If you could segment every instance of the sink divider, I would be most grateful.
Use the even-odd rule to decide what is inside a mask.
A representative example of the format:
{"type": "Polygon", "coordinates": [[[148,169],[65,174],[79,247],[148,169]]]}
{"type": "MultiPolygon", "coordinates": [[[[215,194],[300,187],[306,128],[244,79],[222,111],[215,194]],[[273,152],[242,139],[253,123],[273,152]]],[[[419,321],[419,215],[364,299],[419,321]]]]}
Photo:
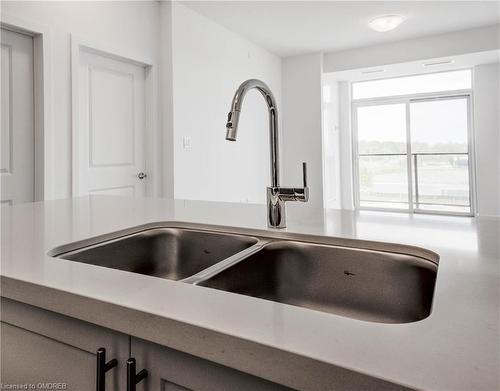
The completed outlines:
{"type": "Polygon", "coordinates": [[[181,280],[178,280],[181,282],[196,285],[218,274],[232,266],[242,261],[252,255],[262,250],[265,246],[274,240],[258,238],[258,242],[248,248],[237,253],[205,269],[191,276],[181,280]]]}

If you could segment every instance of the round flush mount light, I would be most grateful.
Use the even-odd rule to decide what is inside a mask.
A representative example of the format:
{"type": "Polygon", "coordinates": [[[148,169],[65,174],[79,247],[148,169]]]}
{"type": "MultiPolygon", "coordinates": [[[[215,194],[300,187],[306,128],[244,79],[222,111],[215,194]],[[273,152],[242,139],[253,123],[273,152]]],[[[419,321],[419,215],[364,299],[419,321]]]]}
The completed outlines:
{"type": "Polygon", "coordinates": [[[397,15],[393,14],[394,15],[385,15],[379,16],[375,18],[369,22],[369,26],[374,30],[378,32],[385,32],[390,31],[394,29],[400,25],[404,20],[404,19],[401,15],[397,15]]]}

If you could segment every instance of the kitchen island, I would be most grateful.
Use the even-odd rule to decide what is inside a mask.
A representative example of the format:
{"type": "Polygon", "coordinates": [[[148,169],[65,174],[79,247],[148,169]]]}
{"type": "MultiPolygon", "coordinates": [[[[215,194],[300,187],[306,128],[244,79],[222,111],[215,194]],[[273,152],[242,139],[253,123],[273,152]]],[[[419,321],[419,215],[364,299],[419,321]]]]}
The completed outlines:
{"type": "MultiPolygon", "coordinates": [[[[214,373],[226,374],[225,369],[238,371],[229,375],[256,387],[287,387],[306,390],[411,388],[431,390],[494,390],[499,388],[500,219],[481,217],[477,218],[311,209],[304,205],[288,205],[288,228],[279,231],[279,235],[305,234],[347,240],[363,240],[367,243],[386,242],[421,247],[440,256],[431,316],[417,322],[396,324],[370,322],[199,286],[52,257],[48,253],[58,246],[150,223],[196,223],[275,233],[266,227],[266,207],[261,205],[104,196],[91,196],[82,198],[48,201],[2,208],[1,269],[2,323],[28,329],[29,316],[22,318],[16,308],[23,304],[32,309],[62,316],[54,324],[65,325],[77,320],[118,334],[109,341],[126,340],[136,339],[144,342],[136,351],[138,370],[149,365],[147,361],[138,359],[144,351],[166,347],[183,359],[190,357],[204,360],[214,373]]],[[[37,333],[58,340],[48,325],[37,333]]],[[[127,356],[126,348],[115,348],[115,354],[127,356]]],[[[185,385],[176,380],[171,384],[196,389],[194,384],[185,385]]]]}

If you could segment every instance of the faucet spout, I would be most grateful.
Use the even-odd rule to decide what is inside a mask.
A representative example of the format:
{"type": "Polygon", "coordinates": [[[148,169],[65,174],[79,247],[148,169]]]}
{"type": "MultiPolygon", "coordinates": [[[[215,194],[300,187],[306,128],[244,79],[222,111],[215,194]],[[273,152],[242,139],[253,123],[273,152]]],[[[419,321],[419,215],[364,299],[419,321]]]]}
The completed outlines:
{"type": "Polygon", "coordinates": [[[278,115],[276,101],[269,87],[263,82],[257,79],[249,79],[241,84],[235,93],[227,119],[226,126],[226,140],[231,141],[236,141],[242,102],[247,92],[252,89],[257,89],[262,95],[266,102],[269,114],[270,146],[271,185],[267,190],[268,220],[268,226],[275,228],[282,228],[286,227],[285,207],[285,201],[296,201],[307,202],[309,193],[306,183],[306,167],[304,162],[303,168],[304,188],[283,188],[279,186],[279,150],[278,127],[278,115]]]}
{"type": "Polygon", "coordinates": [[[226,140],[231,141],[236,141],[237,137],[237,130],[239,119],[239,117],[240,111],[232,111],[228,113],[228,117],[226,125],[226,140]]]}
{"type": "Polygon", "coordinates": [[[276,100],[269,87],[263,81],[256,79],[249,79],[241,84],[236,91],[232,101],[230,112],[229,111],[226,126],[226,140],[231,141],[236,141],[240,114],[243,100],[247,93],[252,89],[256,89],[261,93],[265,100],[268,108],[269,116],[270,144],[271,182],[273,187],[279,187],[279,153],[278,146],[279,142],[278,129],[278,117],[276,100]]]}

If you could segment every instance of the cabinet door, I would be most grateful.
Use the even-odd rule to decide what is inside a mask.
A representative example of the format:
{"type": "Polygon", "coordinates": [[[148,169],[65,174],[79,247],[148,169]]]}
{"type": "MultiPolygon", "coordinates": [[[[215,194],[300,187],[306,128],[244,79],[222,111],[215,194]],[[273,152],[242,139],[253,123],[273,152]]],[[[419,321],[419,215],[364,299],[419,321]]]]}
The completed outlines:
{"type": "Polygon", "coordinates": [[[26,384],[33,385],[38,389],[43,389],[38,383],[61,383],[66,385],[66,389],[74,391],[87,391],[95,389],[94,373],[96,365],[94,355],[85,351],[26,330],[2,322],[0,326],[1,338],[1,376],[3,385],[16,384],[26,384]]]}
{"type": "Polygon", "coordinates": [[[91,391],[96,389],[97,348],[104,347],[106,351],[106,361],[116,358],[119,364],[106,373],[106,390],[111,391],[124,390],[126,381],[125,363],[129,353],[129,337],[121,333],[73,318],[8,299],[1,298],[2,318],[0,341],[1,359],[1,374],[2,383],[33,383],[46,382],[58,382],[67,383],[67,389],[91,391]]]}
{"type": "Polygon", "coordinates": [[[279,391],[290,390],[285,387],[251,375],[178,351],[147,341],[131,337],[131,355],[137,359],[137,372],[144,368],[148,370],[148,377],[140,382],[137,386],[137,391],[184,391],[188,390],[199,391],[256,391],[279,391]]]}

